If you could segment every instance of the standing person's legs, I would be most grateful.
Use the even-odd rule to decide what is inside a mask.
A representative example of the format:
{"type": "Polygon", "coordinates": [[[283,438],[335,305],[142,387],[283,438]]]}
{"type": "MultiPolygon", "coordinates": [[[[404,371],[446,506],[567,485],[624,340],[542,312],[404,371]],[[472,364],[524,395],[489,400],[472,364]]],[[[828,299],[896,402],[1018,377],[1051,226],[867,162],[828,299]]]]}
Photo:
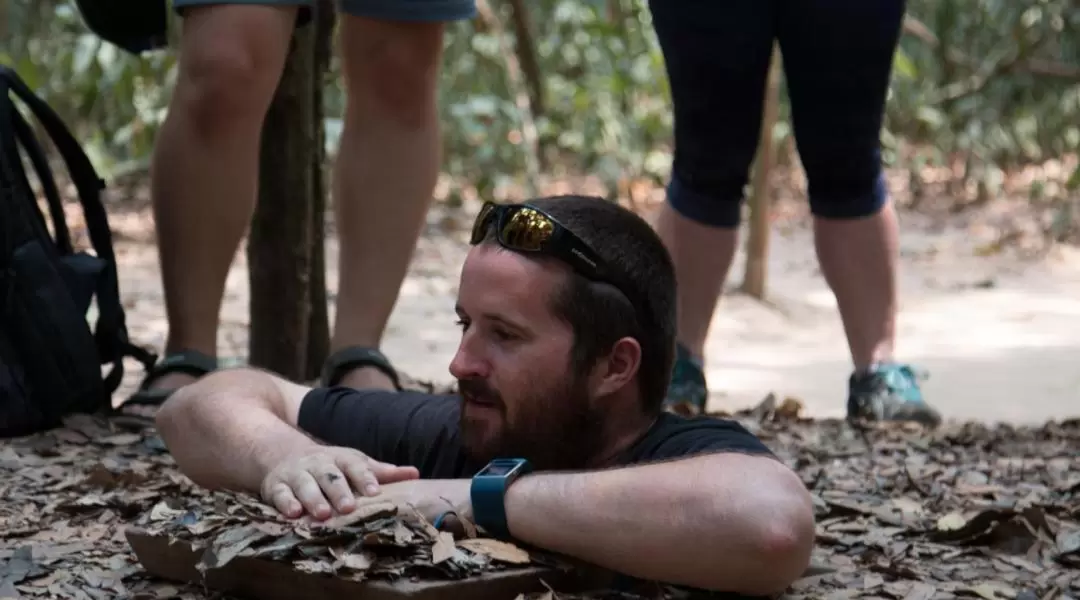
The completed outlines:
{"type": "Polygon", "coordinates": [[[167,393],[215,367],[218,321],[226,277],[236,251],[252,215],[256,199],[259,143],[263,120],[281,74],[299,4],[304,1],[222,4],[220,0],[173,0],[183,17],[178,76],[168,114],[156,141],[151,172],[152,196],[169,329],[165,359],[153,370],[132,402],[159,403],[167,393]]]}
{"type": "Polygon", "coordinates": [[[778,15],[777,28],[791,98],[793,126],[800,157],[808,177],[810,205],[814,216],[815,245],[825,278],[836,296],[855,368],[849,382],[848,416],[876,420],[912,420],[935,425],[941,420],[937,412],[924,402],[914,374],[909,366],[893,362],[897,306],[898,225],[895,210],[888,198],[882,168],[879,142],[892,63],[905,9],[904,0],[865,2],[858,0],[803,0],[785,2],[778,15]]]}
{"type": "Polygon", "coordinates": [[[348,97],[344,128],[334,176],[335,203],[340,240],[339,287],[331,356],[327,362],[323,383],[382,388],[396,382],[396,373],[378,349],[387,321],[394,306],[430,204],[440,164],[440,135],[436,97],[442,51],[444,22],[470,18],[475,12],[474,0],[342,0],[342,62],[348,97]]]}
{"type": "Polygon", "coordinates": [[[765,87],[773,43],[774,0],[652,0],[649,5],[664,58],[674,102],[675,140],[674,160],[667,200],[659,215],[656,229],[673,257],[678,285],[678,332],[677,359],[666,403],[673,411],[697,413],[705,408],[708,393],[702,366],[705,338],[735,252],[743,191],[758,143],[765,87]]]}

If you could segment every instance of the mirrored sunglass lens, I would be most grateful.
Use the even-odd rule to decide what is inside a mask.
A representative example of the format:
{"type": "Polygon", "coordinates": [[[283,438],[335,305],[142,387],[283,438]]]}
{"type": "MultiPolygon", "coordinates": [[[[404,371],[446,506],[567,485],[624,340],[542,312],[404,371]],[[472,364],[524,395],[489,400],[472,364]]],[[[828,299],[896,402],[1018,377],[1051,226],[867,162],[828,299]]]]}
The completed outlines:
{"type": "Polygon", "coordinates": [[[504,243],[518,249],[528,251],[539,251],[551,237],[554,232],[554,225],[548,217],[534,210],[527,208],[523,208],[515,211],[505,224],[501,232],[504,243]]]}

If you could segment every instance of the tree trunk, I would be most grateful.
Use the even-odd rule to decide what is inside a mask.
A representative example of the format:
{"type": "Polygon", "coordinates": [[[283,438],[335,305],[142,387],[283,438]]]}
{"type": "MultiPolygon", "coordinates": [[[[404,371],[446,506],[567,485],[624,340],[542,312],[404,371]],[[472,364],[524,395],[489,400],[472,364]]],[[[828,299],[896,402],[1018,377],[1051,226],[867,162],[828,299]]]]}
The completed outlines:
{"type": "Polygon", "coordinates": [[[325,220],[327,191],[326,174],[323,168],[325,161],[325,136],[323,106],[324,78],[330,66],[333,33],[335,22],[334,4],[329,0],[319,0],[315,17],[314,66],[317,84],[313,89],[313,104],[315,108],[316,132],[315,150],[310,157],[313,176],[311,235],[311,271],[309,296],[311,305],[308,336],[305,379],[310,381],[318,378],[323,364],[329,352],[329,320],[327,310],[327,301],[325,251],[325,220]]]}
{"type": "Polygon", "coordinates": [[[531,18],[527,3],[523,0],[510,0],[512,22],[515,40],[515,49],[525,81],[529,89],[533,117],[538,119],[544,115],[546,111],[544,80],[542,76],[535,39],[531,31],[531,18]]]}
{"type": "Polygon", "coordinates": [[[308,380],[311,360],[327,343],[324,261],[322,255],[323,233],[322,126],[321,94],[317,90],[322,79],[316,61],[316,40],[324,4],[320,4],[312,22],[294,32],[283,74],[264,123],[260,154],[260,174],[258,202],[248,238],[247,248],[250,284],[250,312],[249,363],[297,381],[308,380]]]}
{"type": "MultiPolygon", "coordinates": [[[[542,75],[535,38],[532,32],[532,20],[526,0],[509,0],[515,43],[514,47],[523,76],[529,92],[530,101],[529,108],[532,121],[540,120],[546,113],[546,104],[545,81],[542,75]]],[[[537,131],[535,145],[537,167],[540,172],[546,171],[549,166],[545,149],[545,139],[537,131]]],[[[524,128],[535,125],[523,124],[524,128]]]]}
{"type": "Polygon", "coordinates": [[[747,243],[746,260],[742,292],[762,301],[766,294],[768,251],[770,229],[769,224],[770,203],[769,198],[769,178],[774,160],[772,133],[778,114],[781,67],[779,50],[774,46],[766,91],[760,139],[753,174],[751,197],[749,201],[750,211],[750,228],[747,243]]]}

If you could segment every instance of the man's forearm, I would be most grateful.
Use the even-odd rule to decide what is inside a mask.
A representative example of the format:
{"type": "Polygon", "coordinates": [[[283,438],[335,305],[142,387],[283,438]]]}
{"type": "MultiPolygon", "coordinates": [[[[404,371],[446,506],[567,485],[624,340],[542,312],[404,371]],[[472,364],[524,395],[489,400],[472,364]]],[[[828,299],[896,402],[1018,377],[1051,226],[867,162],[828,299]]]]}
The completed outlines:
{"type": "Polygon", "coordinates": [[[813,537],[813,515],[808,502],[784,478],[783,465],[765,459],[733,454],[700,457],[667,463],[575,474],[539,474],[523,478],[509,488],[505,500],[509,530],[516,539],[635,577],[707,589],[767,595],[785,586],[804,569],[813,537]]]}
{"type": "Polygon", "coordinates": [[[196,382],[176,392],[160,410],[157,420],[158,429],[180,469],[196,483],[208,488],[219,488],[257,493],[267,472],[289,454],[317,443],[291,426],[269,409],[258,393],[272,393],[271,389],[253,389],[249,386],[223,387],[207,392],[196,382]]]}

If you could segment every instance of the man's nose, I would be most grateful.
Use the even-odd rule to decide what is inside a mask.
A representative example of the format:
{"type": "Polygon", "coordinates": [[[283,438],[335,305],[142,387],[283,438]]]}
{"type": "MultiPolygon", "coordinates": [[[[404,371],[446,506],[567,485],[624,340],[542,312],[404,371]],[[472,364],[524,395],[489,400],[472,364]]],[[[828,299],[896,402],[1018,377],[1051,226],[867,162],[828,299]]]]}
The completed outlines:
{"type": "Polygon", "coordinates": [[[465,337],[459,345],[458,349],[449,366],[449,371],[454,378],[460,380],[487,377],[489,370],[485,361],[471,348],[465,337]]]}

